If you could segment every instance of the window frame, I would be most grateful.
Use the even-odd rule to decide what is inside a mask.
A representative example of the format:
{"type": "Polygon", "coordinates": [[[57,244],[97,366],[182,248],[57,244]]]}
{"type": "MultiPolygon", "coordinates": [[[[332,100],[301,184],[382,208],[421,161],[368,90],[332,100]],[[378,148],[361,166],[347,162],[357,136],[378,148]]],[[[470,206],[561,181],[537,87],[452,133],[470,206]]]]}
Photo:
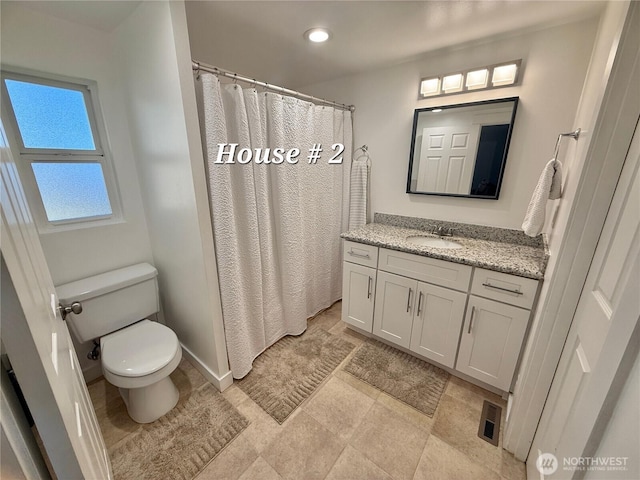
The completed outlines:
{"type": "Polygon", "coordinates": [[[50,233],[81,228],[94,227],[123,222],[121,201],[111,154],[108,145],[107,134],[98,99],[97,82],[94,81],[13,68],[3,67],[1,73],[2,118],[6,129],[10,148],[19,154],[17,160],[18,171],[25,187],[25,191],[40,233],[50,233]],[[94,144],[96,150],[54,149],[30,148],[25,147],[4,79],[14,80],[82,92],[94,144]],[[31,163],[83,163],[100,164],[111,209],[111,214],[52,221],[48,219],[42,198],[31,163]]]}

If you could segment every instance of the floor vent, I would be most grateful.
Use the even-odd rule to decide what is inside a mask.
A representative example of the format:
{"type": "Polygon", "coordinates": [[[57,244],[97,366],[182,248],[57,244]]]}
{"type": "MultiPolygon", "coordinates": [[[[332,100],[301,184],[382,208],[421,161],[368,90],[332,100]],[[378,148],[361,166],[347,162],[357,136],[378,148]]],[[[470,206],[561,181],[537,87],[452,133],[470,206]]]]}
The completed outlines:
{"type": "Polygon", "coordinates": [[[478,436],[482,439],[495,446],[498,446],[499,438],[501,413],[502,409],[501,407],[485,400],[483,404],[482,414],[478,432],[478,436]]]}

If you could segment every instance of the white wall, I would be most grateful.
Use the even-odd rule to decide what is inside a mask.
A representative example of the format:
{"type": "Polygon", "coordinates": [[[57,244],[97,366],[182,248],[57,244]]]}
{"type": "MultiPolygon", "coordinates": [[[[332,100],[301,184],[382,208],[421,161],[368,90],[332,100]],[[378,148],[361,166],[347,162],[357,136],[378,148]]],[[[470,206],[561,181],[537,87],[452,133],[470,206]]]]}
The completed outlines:
{"type": "Polygon", "coordinates": [[[354,118],[354,145],[368,144],[372,159],[372,211],[519,229],[533,189],[543,167],[552,155],[558,133],[571,130],[597,28],[597,18],[575,23],[514,37],[446,51],[396,66],[305,87],[301,91],[357,106],[354,118]],[[440,105],[463,103],[512,96],[520,97],[500,198],[496,201],[405,194],[414,109],[440,105]],[[417,100],[419,81],[423,77],[513,60],[523,58],[523,80],[521,85],[483,92],[475,92],[425,100],[417,100]]]}
{"type": "Polygon", "coordinates": [[[151,250],[138,183],[138,175],[127,122],[125,103],[118,71],[113,53],[111,36],[107,33],[27,9],[16,2],[3,2],[1,25],[1,57],[3,66],[13,66],[66,76],[95,80],[98,85],[99,98],[111,150],[124,213],[124,222],[106,226],[78,229],[56,233],[40,234],[41,241],[53,280],[56,285],[135,263],[152,261],[151,250]]]}
{"type": "MultiPolygon", "coordinates": [[[[113,161],[125,221],[109,225],[40,234],[40,239],[54,284],[58,285],[106,271],[141,262],[153,262],[152,253],[138,180],[138,174],[128,126],[125,101],[113,46],[112,36],[108,33],[24,8],[17,2],[2,2],[1,53],[2,65],[25,68],[37,71],[96,81],[102,113],[113,161]]],[[[81,344],[73,340],[84,375],[89,381],[101,374],[100,364],[85,357],[92,348],[91,342],[81,344]]]]}
{"type": "Polygon", "coordinates": [[[143,2],[115,31],[127,98],[128,112],[155,265],[158,269],[164,316],[167,325],[176,331],[181,342],[205,369],[204,373],[219,379],[227,375],[227,382],[231,381],[227,362],[211,223],[209,212],[202,151],[191,68],[184,5],[180,2],[143,2]]]}
{"type": "MultiPolygon", "coordinates": [[[[229,372],[227,362],[212,234],[190,61],[184,6],[181,2],[144,2],[115,30],[109,33],[36,12],[12,2],[2,4],[2,58],[3,64],[96,81],[122,202],[125,221],[118,224],[41,235],[41,240],[54,283],[58,284],[142,261],[150,262],[158,268],[161,300],[165,322],[174,330],[187,350],[196,357],[209,378],[219,379],[229,372]]],[[[89,380],[100,374],[99,364],[85,358],[91,344],[75,345],[85,375],[89,380]]]]}

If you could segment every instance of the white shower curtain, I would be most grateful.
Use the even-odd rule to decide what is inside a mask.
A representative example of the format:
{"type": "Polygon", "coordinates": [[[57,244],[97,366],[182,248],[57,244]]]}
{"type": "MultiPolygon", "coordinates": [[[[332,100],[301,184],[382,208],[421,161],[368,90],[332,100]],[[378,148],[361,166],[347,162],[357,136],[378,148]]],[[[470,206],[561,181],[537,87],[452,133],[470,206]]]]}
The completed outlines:
{"type": "Polygon", "coordinates": [[[283,336],[301,334],[307,327],[306,319],[341,298],[341,244],[339,236],[346,225],[343,197],[348,191],[347,187],[352,148],[351,112],[318,105],[281,95],[242,88],[235,84],[222,85],[215,75],[202,73],[202,95],[211,207],[228,355],[233,378],[242,378],[251,370],[253,359],[283,336]],[[238,143],[237,149],[272,148],[301,149],[298,164],[215,164],[220,143],[238,143]],[[328,165],[334,143],[344,144],[343,165],[328,165]],[[316,164],[308,164],[307,157],[312,144],[321,144],[324,152],[316,164]]]}

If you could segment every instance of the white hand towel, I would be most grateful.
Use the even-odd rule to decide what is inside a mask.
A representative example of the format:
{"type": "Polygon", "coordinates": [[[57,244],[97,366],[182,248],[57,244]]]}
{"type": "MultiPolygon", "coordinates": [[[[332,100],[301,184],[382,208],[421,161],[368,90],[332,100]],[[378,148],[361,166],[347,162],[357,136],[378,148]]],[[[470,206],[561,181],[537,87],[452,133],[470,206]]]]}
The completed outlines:
{"type": "Polygon", "coordinates": [[[353,229],[366,224],[367,206],[368,177],[369,173],[369,167],[367,159],[361,158],[353,161],[351,169],[350,189],[349,210],[349,229],[353,229]]]}
{"type": "Polygon", "coordinates": [[[534,237],[540,234],[545,223],[546,205],[548,199],[557,199],[561,197],[562,177],[562,164],[554,158],[547,163],[543,170],[532,196],[522,226],[524,233],[529,236],[534,237]]]}
{"type": "Polygon", "coordinates": [[[560,161],[553,159],[553,171],[549,193],[549,199],[554,200],[561,198],[562,186],[562,164],[560,161]]]}

